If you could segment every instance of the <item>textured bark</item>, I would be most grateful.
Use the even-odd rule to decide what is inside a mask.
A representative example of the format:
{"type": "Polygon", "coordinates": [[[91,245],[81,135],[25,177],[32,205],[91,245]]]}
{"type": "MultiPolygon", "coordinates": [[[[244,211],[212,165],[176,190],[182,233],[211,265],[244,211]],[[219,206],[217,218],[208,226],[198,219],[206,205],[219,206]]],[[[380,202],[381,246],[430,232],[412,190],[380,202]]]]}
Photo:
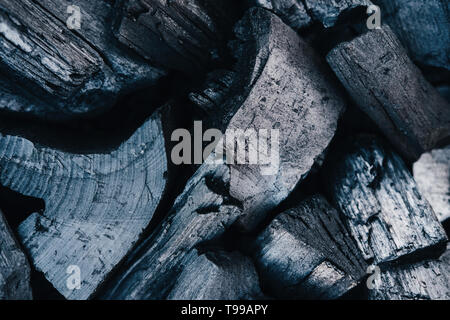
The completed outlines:
{"type": "Polygon", "coordinates": [[[373,3],[368,0],[252,0],[257,5],[265,8],[271,10],[278,15],[291,27],[295,30],[298,30],[308,26],[313,22],[320,23],[323,27],[328,28],[333,27],[338,20],[341,14],[360,7],[365,8],[373,3]]]}
{"type": "Polygon", "coordinates": [[[366,260],[374,260],[374,264],[382,264],[424,254],[428,255],[439,252],[444,248],[447,241],[445,231],[427,201],[420,195],[416,184],[404,163],[399,156],[392,152],[371,136],[362,136],[349,144],[345,154],[333,161],[327,179],[334,202],[339,209],[345,214],[350,230],[366,260]]]}
{"type": "Polygon", "coordinates": [[[228,253],[227,252],[212,252],[200,255],[188,265],[178,279],[168,298],[175,300],[242,300],[257,299],[263,297],[259,285],[259,280],[253,264],[251,260],[236,252],[228,253]]]}
{"type": "Polygon", "coordinates": [[[0,300],[28,300],[32,298],[32,294],[30,284],[30,270],[28,262],[18,243],[15,239],[1,211],[0,212],[0,300]]]}
{"type": "Polygon", "coordinates": [[[167,164],[160,114],[156,112],[126,141],[115,150],[106,154],[72,154],[40,146],[20,137],[0,135],[0,184],[25,195],[41,198],[45,201],[46,207],[44,213],[34,213],[21,223],[18,230],[22,244],[28,252],[36,269],[43,272],[46,277],[59,292],[69,299],[88,299],[139,238],[140,233],[146,228],[161,198],[165,185],[165,175],[167,164]],[[80,267],[82,283],[80,290],[69,290],[66,284],[67,276],[66,271],[71,264],[80,267]]]}
{"type": "MultiPolygon", "coordinates": [[[[278,129],[280,134],[279,145],[279,167],[271,174],[263,174],[261,165],[231,165],[230,194],[243,204],[244,214],[239,223],[244,230],[253,229],[269,210],[273,208],[286,198],[296,185],[305,178],[317,159],[321,157],[334,135],[339,117],[346,107],[339,90],[335,87],[328,70],[309,46],[277,17],[265,10],[255,8],[251,10],[252,18],[249,14],[235,28],[239,40],[232,45],[239,61],[234,76],[239,79],[233,80],[233,74],[228,73],[218,82],[225,84],[225,88],[214,83],[203,92],[191,96],[201,109],[214,113],[218,107],[222,108],[215,117],[229,121],[228,125],[218,124],[218,128],[233,130],[266,130],[278,129]]],[[[233,141],[226,141],[225,147],[233,146],[233,141]]]]}
{"type": "Polygon", "coordinates": [[[258,237],[253,246],[252,252],[261,277],[262,283],[274,297],[293,299],[301,298],[316,299],[331,299],[338,298],[357,285],[365,275],[367,266],[354,241],[341,220],[337,211],[321,196],[314,196],[304,201],[294,208],[280,214],[258,237]]]}
{"type": "Polygon", "coordinates": [[[164,72],[151,66],[142,59],[130,55],[120,48],[114,38],[110,23],[115,13],[108,1],[98,1],[80,0],[76,1],[62,0],[22,1],[0,0],[0,69],[3,73],[0,77],[0,109],[29,114],[42,118],[56,120],[69,119],[77,116],[97,114],[112,106],[118,96],[138,87],[152,85],[163,76],[164,72]],[[81,30],[70,30],[66,24],[70,16],[67,12],[68,6],[76,4],[81,10],[81,30]]]}
{"type": "Polygon", "coordinates": [[[124,16],[117,31],[117,37],[120,42],[131,48],[150,61],[171,69],[175,69],[191,73],[206,69],[216,57],[217,58],[222,48],[227,30],[230,30],[233,24],[233,2],[226,0],[207,1],[203,0],[177,0],[173,1],[161,0],[126,0],[123,5],[124,16]]]}
{"type": "MultiPolygon", "coordinates": [[[[250,230],[270,210],[280,203],[309,171],[314,163],[314,159],[322,153],[334,135],[337,119],[343,106],[340,96],[325,79],[311,51],[290,28],[283,24],[279,18],[263,9],[252,9],[239,24],[236,29],[240,42],[235,44],[241,59],[237,67],[241,77],[233,80],[232,75],[238,73],[227,73],[230,78],[216,88],[217,95],[207,89],[202,93],[192,95],[193,100],[199,102],[199,107],[206,111],[213,109],[216,104],[222,106],[217,123],[222,123],[240,106],[227,128],[240,128],[271,129],[274,124],[283,132],[280,143],[280,171],[272,177],[262,176],[258,165],[203,164],[188,184],[173,206],[166,221],[127,262],[124,273],[118,275],[102,297],[120,299],[155,299],[167,296],[177,277],[197,255],[196,248],[206,241],[220,237],[226,229],[241,216],[246,216],[239,224],[250,230]],[[233,95],[236,86],[242,84],[244,78],[247,83],[239,88],[244,95],[233,95]],[[305,97],[298,97],[296,92],[306,92],[305,97]],[[257,108],[259,113],[253,116],[257,108]]],[[[212,153],[209,160],[215,160],[212,153]]]]}
{"type": "Polygon", "coordinates": [[[342,43],[336,47],[328,54],[327,59],[330,65],[349,93],[359,106],[363,110],[374,120],[388,139],[410,159],[416,159],[425,151],[430,150],[442,142],[450,138],[450,106],[424,78],[408,57],[397,38],[388,26],[384,25],[382,29],[370,31],[348,42],[342,43]]]}
{"type": "Polygon", "coordinates": [[[382,271],[379,277],[374,277],[374,288],[369,291],[369,299],[376,300],[450,300],[450,245],[448,245],[447,250],[441,258],[436,260],[428,260],[406,265],[390,268],[386,271],[382,271]]]}
{"type": "Polygon", "coordinates": [[[450,9],[448,0],[374,0],[381,8],[383,22],[390,25],[402,43],[408,51],[413,60],[425,65],[444,68],[450,71],[450,42],[447,40],[450,39],[450,9]]]}
{"type": "Polygon", "coordinates": [[[414,178],[421,193],[429,202],[440,221],[444,221],[450,218],[450,146],[446,147],[446,148],[434,150],[428,153],[423,154],[417,162],[413,166],[413,170],[414,178]]]}

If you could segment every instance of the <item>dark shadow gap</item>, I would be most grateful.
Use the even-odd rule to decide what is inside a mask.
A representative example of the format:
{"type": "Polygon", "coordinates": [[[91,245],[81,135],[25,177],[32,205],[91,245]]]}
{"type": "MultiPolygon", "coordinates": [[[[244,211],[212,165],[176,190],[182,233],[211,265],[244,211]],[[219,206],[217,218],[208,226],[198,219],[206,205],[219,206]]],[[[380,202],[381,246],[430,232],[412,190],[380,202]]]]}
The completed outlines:
{"type": "Polygon", "coordinates": [[[115,106],[105,113],[89,119],[82,118],[58,123],[37,119],[31,116],[19,115],[9,112],[0,112],[0,133],[5,134],[20,136],[42,146],[54,148],[62,151],[79,154],[94,153],[107,153],[115,149],[132,135],[156,109],[165,103],[169,97],[175,98],[186,92],[187,88],[179,86],[182,78],[179,74],[173,73],[155,86],[136,91],[119,99],[115,106]],[[178,86],[177,90],[173,86],[178,86]]]}
{"type": "Polygon", "coordinates": [[[13,231],[16,231],[18,227],[27,217],[33,213],[38,212],[43,212],[45,209],[45,203],[43,199],[41,199],[23,195],[8,188],[0,186],[0,208],[13,231]]]}

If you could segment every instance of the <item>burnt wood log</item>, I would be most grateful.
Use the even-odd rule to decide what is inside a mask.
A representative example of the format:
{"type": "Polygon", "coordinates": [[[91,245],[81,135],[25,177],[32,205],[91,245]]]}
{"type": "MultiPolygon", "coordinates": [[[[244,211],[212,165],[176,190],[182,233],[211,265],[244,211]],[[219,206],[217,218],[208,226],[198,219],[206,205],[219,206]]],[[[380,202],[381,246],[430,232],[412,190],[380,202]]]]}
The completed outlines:
{"type": "Polygon", "coordinates": [[[430,256],[444,251],[447,240],[446,233],[426,199],[422,197],[413,178],[401,158],[372,136],[362,136],[354,141],[348,143],[345,149],[345,153],[336,158],[327,170],[326,179],[334,203],[346,217],[349,228],[365,259],[379,265],[402,261],[406,259],[417,259],[422,256],[430,256]]]}
{"type": "Polygon", "coordinates": [[[287,299],[334,299],[341,296],[356,286],[366,273],[367,266],[352,237],[341,220],[337,211],[321,196],[316,195],[305,200],[295,207],[278,215],[258,237],[250,250],[254,257],[264,288],[275,297],[287,299]]]}
{"type": "Polygon", "coordinates": [[[341,43],[329,52],[327,60],[334,71],[358,106],[372,118],[381,129],[384,134],[395,146],[400,151],[410,159],[415,160],[424,152],[432,149],[450,138],[450,104],[425,80],[420,72],[411,61],[395,35],[388,26],[384,26],[380,29],[369,31],[347,42],[341,43]]]}
{"type": "Polygon", "coordinates": [[[197,255],[196,248],[223,235],[225,230],[243,216],[239,223],[242,227],[250,230],[272,209],[285,199],[298,182],[308,173],[316,157],[322,154],[334,135],[337,120],[344,106],[340,96],[321,72],[322,68],[316,61],[310,48],[287,26],[276,16],[265,10],[256,8],[249,11],[236,28],[240,57],[237,72],[226,73],[228,79],[214,89],[192,95],[201,110],[209,110],[220,104],[218,125],[226,118],[231,118],[228,128],[237,128],[245,130],[249,128],[277,128],[281,131],[279,172],[272,176],[261,176],[259,165],[231,165],[224,163],[212,164],[216,154],[211,154],[209,160],[202,165],[177,199],[166,220],[124,264],[123,271],[116,276],[102,294],[102,298],[125,299],[159,299],[167,296],[176,279],[183,270],[197,255]],[[248,82],[239,91],[245,95],[235,95],[235,86],[242,84],[243,79],[248,82]],[[305,97],[298,96],[297,92],[305,92],[305,97]],[[241,75],[233,80],[233,75],[241,75]]]}
{"type": "Polygon", "coordinates": [[[74,5],[74,1],[64,0],[43,0],[38,2],[30,0],[17,1],[9,0],[0,0],[0,110],[23,113],[50,120],[63,120],[81,116],[92,116],[108,109],[115,103],[117,97],[137,88],[153,85],[166,73],[152,66],[143,59],[129,53],[123,49],[114,37],[111,22],[116,12],[109,1],[100,1],[78,0],[76,4],[80,10],[80,29],[69,29],[68,21],[71,15],[67,12],[68,7],[74,5]]]}
{"type": "Polygon", "coordinates": [[[418,161],[413,164],[413,174],[419,190],[423,196],[427,199],[440,221],[443,222],[450,218],[450,146],[446,147],[447,148],[432,150],[431,152],[423,154],[418,161]]]}
{"type": "Polygon", "coordinates": [[[32,294],[30,284],[30,268],[27,260],[12,232],[2,212],[0,210],[0,300],[27,300],[32,299],[32,294]]]}
{"type": "Polygon", "coordinates": [[[444,0],[374,0],[375,3],[380,6],[382,15],[382,21],[390,25],[406,49],[413,60],[425,66],[441,67],[450,70],[450,45],[449,41],[444,39],[450,39],[450,9],[448,1],[444,0]]]}
{"type": "Polygon", "coordinates": [[[18,232],[22,243],[37,270],[42,271],[53,286],[68,299],[85,299],[91,297],[112,270],[130,250],[150,221],[165,189],[167,164],[161,120],[161,113],[157,111],[126,141],[115,150],[101,154],[72,154],[38,145],[21,137],[5,135],[0,135],[0,184],[24,195],[43,199],[45,203],[45,212],[32,214],[19,225],[18,232]],[[81,272],[81,287],[75,291],[66,286],[67,275],[66,271],[69,266],[78,266],[81,272]]]}
{"type": "Polygon", "coordinates": [[[259,287],[259,279],[252,261],[248,258],[236,252],[227,253],[222,251],[210,252],[200,255],[191,262],[184,270],[179,277],[171,292],[167,298],[173,300],[245,300],[262,298],[263,295],[259,287]]]}
{"type": "Polygon", "coordinates": [[[374,300],[450,300],[450,245],[448,245],[446,252],[439,259],[433,260],[427,260],[405,265],[393,267],[381,272],[379,276],[374,277],[373,282],[373,288],[369,292],[369,299],[374,300]]]}
{"type": "Polygon", "coordinates": [[[120,42],[136,51],[143,57],[166,68],[180,70],[191,74],[206,69],[223,54],[225,40],[234,23],[236,8],[232,1],[226,0],[209,1],[205,0],[177,0],[173,1],[161,0],[128,0],[123,3],[121,10],[125,13],[116,32],[116,37],[120,42]]]}

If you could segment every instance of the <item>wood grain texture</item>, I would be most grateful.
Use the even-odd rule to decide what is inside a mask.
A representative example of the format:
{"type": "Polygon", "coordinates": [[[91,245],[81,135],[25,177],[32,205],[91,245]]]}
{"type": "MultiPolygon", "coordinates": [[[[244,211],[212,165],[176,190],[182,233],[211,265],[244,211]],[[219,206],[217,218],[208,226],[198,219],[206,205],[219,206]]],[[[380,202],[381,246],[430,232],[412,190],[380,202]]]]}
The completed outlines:
{"type": "Polygon", "coordinates": [[[351,232],[366,260],[379,264],[394,262],[403,258],[422,254],[429,255],[440,252],[444,249],[447,237],[443,228],[428,202],[421,195],[414,180],[401,158],[372,136],[362,136],[349,143],[345,148],[346,152],[334,160],[327,174],[326,180],[329,185],[331,195],[336,206],[345,216],[351,232]]]}
{"type": "Polygon", "coordinates": [[[237,252],[229,252],[218,251],[199,255],[184,270],[178,279],[168,298],[172,300],[240,300],[261,299],[263,295],[259,287],[259,279],[252,261],[246,257],[237,252]]]}
{"type": "Polygon", "coordinates": [[[27,300],[32,299],[32,294],[30,284],[30,268],[27,260],[18,243],[12,233],[2,212],[0,210],[0,300],[27,300]]]}
{"type": "Polygon", "coordinates": [[[423,196],[427,199],[440,221],[443,222],[450,218],[450,146],[445,148],[432,150],[431,152],[423,154],[418,161],[413,164],[413,174],[419,190],[423,196]]]}
{"type": "Polygon", "coordinates": [[[234,6],[231,1],[219,0],[214,1],[196,0],[177,0],[173,1],[161,0],[128,0],[123,3],[124,16],[121,21],[116,33],[118,40],[125,45],[131,48],[150,61],[171,69],[180,70],[191,74],[205,69],[210,66],[213,60],[217,59],[226,37],[227,30],[231,29],[233,22],[234,6]]]}
{"type": "Polygon", "coordinates": [[[296,207],[278,215],[262,233],[256,239],[251,250],[261,277],[262,284],[275,297],[287,299],[334,299],[341,296],[356,286],[365,275],[367,266],[353,239],[340,218],[338,212],[321,196],[317,195],[304,200],[296,207]]]}
{"type": "Polygon", "coordinates": [[[374,300],[450,300],[450,245],[448,245],[447,250],[439,259],[422,261],[414,263],[391,268],[381,272],[380,276],[374,278],[374,289],[369,291],[369,299],[374,300]]]}
{"type": "Polygon", "coordinates": [[[118,96],[127,93],[130,89],[155,84],[166,72],[155,68],[143,60],[129,54],[119,47],[113,36],[111,22],[115,13],[109,1],[67,0],[20,1],[0,0],[0,69],[3,73],[0,77],[0,110],[30,114],[44,119],[59,120],[69,119],[83,115],[94,115],[111,108],[118,96]],[[77,5],[81,11],[81,30],[70,30],[66,23],[70,16],[66,9],[71,5],[77,5]]]}
{"type": "MultiPolygon", "coordinates": [[[[212,85],[196,96],[201,108],[212,113],[218,106],[222,108],[217,118],[230,120],[221,127],[230,130],[253,130],[257,132],[262,129],[279,131],[279,155],[271,163],[273,172],[265,175],[261,165],[242,165],[231,162],[231,173],[230,194],[243,203],[244,216],[240,218],[239,225],[245,230],[251,230],[259,223],[266,213],[285,199],[298,183],[306,177],[317,159],[321,157],[334,136],[339,118],[345,109],[345,103],[340,91],[336,88],[329,71],[312,48],[276,16],[268,11],[254,7],[234,28],[238,39],[232,46],[238,59],[235,75],[239,79],[233,81],[233,75],[226,73],[224,77],[225,88],[212,85]]],[[[234,142],[225,140],[225,150],[234,147],[234,142]]],[[[260,152],[257,158],[262,159],[260,152]]]]}
{"type": "Polygon", "coordinates": [[[71,154],[33,144],[31,141],[16,136],[0,135],[0,184],[24,195],[42,198],[45,202],[45,211],[41,213],[34,213],[21,223],[18,230],[22,244],[28,252],[36,269],[42,271],[55,288],[68,299],[85,299],[91,297],[110,272],[128,252],[149,222],[165,188],[165,175],[167,164],[161,121],[159,112],[155,112],[131,137],[112,152],[104,154],[71,154]],[[71,264],[80,267],[82,283],[80,290],[69,290],[66,285],[67,277],[66,270],[71,264]]]}
{"type": "Polygon", "coordinates": [[[206,242],[221,236],[225,230],[233,223],[242,212],[225,191],[230,178],[230,169],[225,165],[203,165],[188,182],[183,192],[176,200],[166,219],[160,226],[125,262],[123,272],[115,276],[110,282],[100,298],[107,299],[162,299],[167,297],[179,276],[186,266],[191,264],[198,256],[197,248],[206,242]]]}
{"type": "Polygon", "coordinates": [[[196,250],[201,244],[220,237],[228,227],[242,217],[246,218],[238,222],[241,227],[250,230],[272,209],[285,199],[295,186],[310,170],[315,158],[321,154],[333,137],[338,117],[344,106],[339,94],[316,69],[318,65],[310,48],[299,39],[297,35],[276,16],[264,9],[251,9],[235,29],[240,42],[234,44],[240,57],[239,63],[240,76],[233,81],[233,72],[222,74],[227,79],[213,91],[208,89],[192,96],[202,110],[212,110],[215,105],[220,105],[225,109],[219,109],[218,124],[223,123],[225,118],[231,118],[227,128],[264,128],[271,129],[275,124],[283,134],[280,144],[280,171],[272,177],[262,178],[258,165],[245,165],[211,164],[216,154],[211,154],[209,160],[202,165],[177,199],[168,216],[159,229],[128,259],[123,272],[117,275],[102,297],[117,299],[159,299],[167,296],[176,279],[183,270],[197,255],[196,250]],[[232,94],[236,85],[244,83],[240,90],[245,96],[232,94]],[[294,92],[305,92],[305,97],[300,97],[294,92]],[[281,172],[290,173],[284,177],[281,172]],[[222,105],[216,101],[226,101],[222,105]],[[253,115],[258,108],[258,114],[253,115]]]}
{"type": "Polygon", "coordinates": [[[429,0],[425,1],[417,0],[375,0],[373,1],[381,7],[383,22],[390,25],[406,49],[413,60],[418,62],[423,65],[444,68],[450,71],[450,43],[448,40],[450,37],[450,6],[448,1],[444,0],[429,0]]]}
{"type": "Polygon", "coordinates": [[[450,138],[450,105],[425,79],[409,58],[395,35],[388,26],[383,26],[382,29],[369,31],[353,40],[339,44],[327,56],[327,60],[334,71],[358,106],[374,120],[381,129],[384,134],[396,147],[400,151],[410,159],[415,160],[425,151],[432,149],[450,138]]]}

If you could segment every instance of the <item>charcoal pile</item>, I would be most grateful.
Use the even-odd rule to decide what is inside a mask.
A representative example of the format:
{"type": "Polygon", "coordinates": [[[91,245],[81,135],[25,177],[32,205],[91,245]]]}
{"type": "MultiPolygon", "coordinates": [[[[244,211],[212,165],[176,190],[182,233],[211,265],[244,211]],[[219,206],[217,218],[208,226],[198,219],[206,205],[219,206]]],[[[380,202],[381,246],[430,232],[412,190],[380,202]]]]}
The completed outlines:
{"type": "Polygon", "coordinates": [[[293,299],[450,300],[450,106],[450,9],[445,0],[97,0],[20,0],[0,0],[0,299],[225,300],[293,299]]]}

